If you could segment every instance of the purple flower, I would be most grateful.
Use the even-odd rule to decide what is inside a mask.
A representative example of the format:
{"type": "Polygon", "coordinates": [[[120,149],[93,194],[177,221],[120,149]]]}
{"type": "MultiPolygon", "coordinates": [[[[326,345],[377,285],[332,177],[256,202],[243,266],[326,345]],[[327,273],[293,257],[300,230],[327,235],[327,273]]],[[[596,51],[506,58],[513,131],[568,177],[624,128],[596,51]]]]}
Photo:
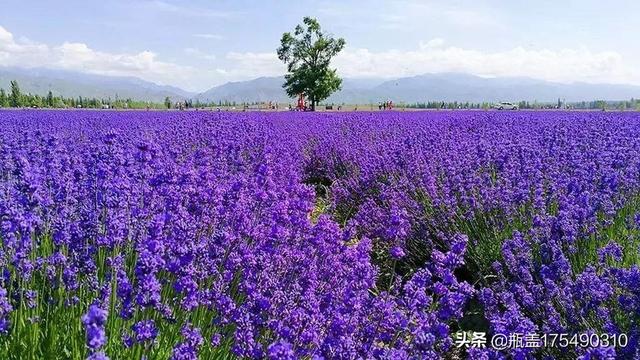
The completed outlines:
{"type": "Polygon", "coordinates": [[[204,345],[243,358],[346,358],[439,359],[453,354],[453,331],[478,319],[491,334],[625,332],[630,338],[626,349],[577,349],[569,355],[550,349],[471,350],[459,355],[483,359],[529,359],[541,357],[637,358],[640,327],[632,314],[640,313],[640,269],[632,263],[638,227],[637,196],[640,186],[640,116],[633,112],[456,112],[314,113],[266,113],[22,111],[6,110],[0,116],[0,332],[9,349],[20,341],[13,318],[27,327],[41,326],[45,320],[32,311],[43,305],[55,312],[69,312],[96,299],[82,318],[90,358],[99,358],[121,346],[132,352],[163,346],[159,332],[175,333],[182,326],[182,336],[170,355],[176,359],[194,359],[204,345]],[[114,349],[105,347],[109,314],[131,324],[114,349]],[[198,327],[212,338],[206,345],[198,327]],[[49,289],[33,288],[44,279],[49,289]]]}
{"type": "Polygon", "coordinates": [[[183,338],[183,342],[176,345],[173,350],[171,357],[172,360],[184,360],[197,359],[198,355],[197,356],[199,347],[203,344],[203,339],[199,329],[191,327],[188,323],[182,327],[181,334],[183,338]]]}
{"type": "Polygon", "coordinates": [[[222,338],[223,337],[219,334],[217,333],[213,335],[212,335],[210,343],[211,343],[211,346],[216,347],[220,346],[222,338]]]}
{"type": "Polygon", "coordinates": [[[149,341],[153,341],[156,337],[158,333],[154,320],[146,320],[135,323],[132,327],[134,334],[135,340],[139,343],[149,341]]]}
{"type": "Polygon", "coordinates": [[[581,355],[576,358],[579,360],[616,360],[616,352],[614,347],[601,347],[599,348],[592,348],[588,349],[581,355]]]}
{"type": "Polygon", "coordinates": [[[623,253],[623,249],[618,243],[614,242],[610,242],[604,247],[598,250],[598,256],[600,263],[604,263],[609,256],[613,260],[618,262],[622,260],[623,253]]]}
{"type": "Polygon", "coordinates": [[[274,360],[278,359],[287,360],[291,360],[296,358],[293,350],[291,344],[285,341],[278,341],[280,342],[275,342],[269,345],[268,350],[268,358],[274,360]]]}
{"type": "Polygon", "coordinates": [[[389,251],[389,252],[392,257],[392,258],[397,259],[397,260],[402,258],[405,256],[405,252],[404,251],[401,247],[397,246],[393,246],[389,251]]]}
{"type": "Polygon", "coordinates": [[[92,352],[94,352],[106,343],[106,336],[104,326],[107,319],[107,312],[94,303],[89,308],[87,312],[82,318],[82,323],[84,324],[86,333],[86,343],[92,352]]]}
{"type": "Polygon", "coordinates": [[[10,327],[10,323],[8,317],[9,313],[13,310],[13,308],[7,296],[7,290],[0,285],[0,334],[5,335],[9,333],[10,327]]]}
{"type": "Polygon", "coordinates": [[[82,322],[85,326],[89,325],[93,325],[102,326],[104,325],[107,319],[107,311],[103,310],[97,304],[91,304],[87,312],[82,318],[82,322]]]}
{"type": "Polygon", "coordinates": [[[87,359],[88,360],[109,360],[109,356],[108,358],[103,352],[96,352],[88,356],[87,359]]]}
{"type": "Polygon", "coordinates": [[[123,345],[125,348],[129,348],[134,345],[134,338],[129,334],[125,332],[124,331],[121,337],[121,338],[123,345]]]}

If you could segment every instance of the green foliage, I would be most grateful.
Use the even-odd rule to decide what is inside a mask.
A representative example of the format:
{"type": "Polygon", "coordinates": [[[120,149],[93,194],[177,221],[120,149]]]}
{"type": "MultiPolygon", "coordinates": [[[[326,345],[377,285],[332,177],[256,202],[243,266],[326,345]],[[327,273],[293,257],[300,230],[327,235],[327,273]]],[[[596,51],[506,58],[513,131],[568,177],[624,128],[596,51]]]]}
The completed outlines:
{"type": "Polygon", "coordinates": [[[482,109],[491,107],[491,103],[481,103],[461,102],[453,101],[455,102],[432,101],[425,102],[418,102],[410,104],[405,105],[406,108],[423,109],[482,109]]]}
{"type": "Polygon", "coordinates": [[[11,107],[21,107],[22,105],[22,96],[17,81],[13,80],[12,80],[10,84],[11,90],[9,101],[11,107]]]}
{"type": "Polygon", "coordinates": [[[54,104],[53,95],[52,91],[50,90],[47,95],[46,103],[48,107],[53,107],[54,104]]]}
{"type": "Polygon", "coordinates": [[[330,68],[330,60],[345,47],[345,40],[341,38],[336,39],[322,31],[320,25],[316,19],[309,17],[304,17],[303,24],[297,25],[293,33],[284,33],[281,39],[281,45],[277,50],[278,58],[284,62],[287,66],[288,73],[285,77],[285,82],[283,86],[289,96],[294,97],[299,94],[305,94],[310,100],[313,111],[317,103],[327,98],[334,92],[341,89],[342,81],[337,75],[336,70],[330,68]]]}
{"type": "MultiPolygon", "coordinates": [[[[11,81],[11,91],[8,95],[4,89],[0,88],[0,107],[27,107],[50,108],[73,108],[96,109],[106,108],[111,109],[169,109],[173,106],[170,98],[166,97],[163,103],[159,103],[129,99],[120,99],[116,96],[115,101],[110,98],[106,99],[90,98],[80,96],[76,98],[66,98],[62,96],[57,96],[50,90],[45,97],[37,94],[25,94],[21,92],[17,81],[11,81]]],[[[217,102],[202,103],[204,102],[187,100],[182,103],[188,108],[215,107],[217,102]]],[[[236,102],[220,101],[219,104],[224,104],[224,106],[236,106],[236,102]]]]}
{"type": "MultiPolygon", "coordinates": [[[[623,255],[620,262],[612,262],[619,267],[626,268],[640,264],[640,255],[637,250],[640,245],[640,232],[637,227],[633,226],[634,217],[640,210],[640,195],[629,196],[628,204],[617,211],[611,222],[600,223],[596,229],[589,235],[576,240],[576,251],[572,253],[569,259],[575,273],[580,273],[589,265],[597,264],[599,260],[598,255],[598,250],[610,243],[616,243],[622,247],[623,251],[623,255]]],[[[606,260],[611,263],[612,259],[606,260]]]]}
{"type": "MultiPolygon", "coordinates": [[[[62,287],[52,287],[48,279],[37,271],[27,284],[12,271],[12,276],[8,290],[13,286],[37,290],[36,300],[31,307],[25,299],[20,299],[11,314],[12,334],[0,336],[0,359],[85,359],[89,354],[85,344],[86,331],[81,322],[81,318],[91,304],[99,294],[98,290],[89,286],[85,282],[76,290],[66,289],[62,287]]],[[[181,296],[174,289],[171,281],[164,284],[162,290],[162,297],[170,300],[175,321],[167,321],[156,311],[149,309],[135,311],[131,319],[124,319],[119,316],[118,302],[115,297],[115,290],[118,285],[116,276],[110,276],[107,259],[121,253],[126,260],[125,269],[130,278],[134,278],[135,258],[133,247],[126,248],[115,248],[109,252],[102,248],[97,255],[98,280],[101,284],[110,282],[112,290],[109,312],[105,327],[107,342],[103,349],[113,359],[141,359],[144,354],[147,359],[168,359],[174,346],[182,340],[180,332],[183,323],[189,323],[201,329],[204,339],[210,339],[214,332],[226,334],[232,331],[231,327],[211,326],[216,313],[202,305],[192,311],[186,311],[180,305],[181,296]],[[159,328],[158,336],[153,344],[135,344],[131,347],[125,348],[122,341],[123,334],[132,334],[131,327],[135,322],[153,319],[159,328]]],[[[51,234],[32,234],[32,242],[39,244],[30,259],[50,257],[54,248],[51,234]]],[[[202,346],[199,353],[201,359],[233,359],[230,342],[226,342],[217,347],[202,346]]],[[[58,283],[63,283],[61,270],[54,275],[58,283]]],[[[62,253],[66,253],[66,249],[62,249],[62,253]]],[[[79,280],[87,280],[80,276],[79,280]]]]}
{"type": "Polygon", "coordinates": [[[587,101],[583,101],[570,104],[570,108],[581,109],[589,109],[593,110],[597,109],[624,110],[640,110],[640,99],[635,99],[633,98],[629,100],[617,101],[607,101],[603,100],[587,101]]]}
{"type": "Polygon", "coordinates": [[[0,107],[9,107],[9,100],[4,89],[0,89],[0,107]]]}
{"type": "MultiPolygon", "coordinates": [[[[607,101],[601,100],[574,102],[565,102],[560,99],[556,102],[531,102],[524,100],[517,102],[519,109],[571,109],[600,110],[604,109],[617,110],[640,110],[640,99],[633,99],[623,101],[607,101]]],[[[425,102],[418,102],[405,105],[406,108],[425,109],[491,109],[494,103],[486,102],[479,103],[465,102],[460,102],[429,101],[425,102]]]]}
{"type": "Polygon", "coordinates": [[[117,99],[114,101],[110,99],[102,99],[82,97],[74,98],[65,98],[61,96],[55,96],[50,89],[45,97],[35,94],[25,94],[21,92],[18,82],[14,80],[12,82],[9,95],[5,90],[0,88],[0,107],[11,107],[66,108],[74,108],[78,107],[85,108],[102,108],[106,105],[109,109],[143,109],[147,108],[160,109],[164,108],[165,104],[156,103],[129,99],[117,99]]]}

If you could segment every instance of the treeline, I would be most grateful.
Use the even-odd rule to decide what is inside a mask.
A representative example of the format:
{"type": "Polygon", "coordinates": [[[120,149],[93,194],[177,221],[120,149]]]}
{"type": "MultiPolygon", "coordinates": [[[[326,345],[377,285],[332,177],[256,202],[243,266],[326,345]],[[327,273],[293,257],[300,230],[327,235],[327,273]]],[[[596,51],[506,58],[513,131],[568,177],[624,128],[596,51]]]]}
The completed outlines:
{"type": "Polygon", "coordinates": [[[541,103],[535,102],[531,103],[523,101],[518,103],[520,109],[570,109],[593,110],[640,110],[640,99],[635,99],[633,98],[629,100],[613,101],[598,100],[575,102],[566,102],[560,98],[554,103],[541,103]]]}
{"type": "MultiPolygon", "coordinates": [[[[426,109],[489,109],[494,107],[495,103],[487,102],[458,102],[431,101],[427,102],[420,102],[406,105],[407,108],[426,109]]],[[[535,109],[552,108],[553,106],[549,104],[531,103],[527,101],[519,101],[517,104],[520,109],[535,109]]]]}
{"type": "Polygon", "coordinates": [[[493,106],[491,103],[479,103],[461,102],[453,101],[455,102],[431,101],[427,102],[419,102],[405,105],[406,108],[425,109],[487,109],[493,106]]]}
{"type": "Polygon", "coordinates": [[[181,109],[211,107],[234,107],[238,104],[234,101],[202,102],[198,100],[182,100],[174,102],[167,97],[164,102],[158,102],[134,100],[129,98],[125,99],[102,99],[78,96],[79,97],[66,97],[55,95],[50,91],[44,96],[28,93],[23,93],[20,89],[18,82],[14,80],[10,82],[10,88],[8,91],[0,87],[0,107],[3,108],[76,108],[99,109],[150,109],[177,108],[181,109]]]}
{"type": "MultiPolygon", "coordinates": [[[[23,107],[38,108],[80,108],[99,109],[103,108],[114,109],[162,109],[216,108],[226,108],[239,106],[243,108],[262,105],[266,106],[267,102],[255,102],[217,101],[203,102],[199,100],[187,100],[173,101],[168,97],[161,103],[129,99],[103,99],[84,97],[71,97],[55,96],[50,90],[46,96],[21,92],[18,82],[14,80],[10,84],[10,90],[0,89],[0,108],[19,108],[23,107]]],[[[632,99],[623,101],[611,101],[599,100],[576,102],[565,102],[560,99],[556,102],[547,102],[547,103],[523,101],[516,103],[520,109],[579,109],[640,110],[640,99],[632,99]]],[[[419,109],[491,109],[496,103],[484,102],[457,102],[429,101],[406,104],[396,104],[396,108],[401,107],[419,109]]]]}
{"type": "MultiPolygon", "coordinates": [[[[163,104],[167,109],[173,109],[171,108],[180,109],[198,108],[213,107],[236,107],[237,105],[236,101],[219,101],[217,102],[213,101],[207,102],[203,102],[198,99],[194,100],[192,99],[184,100],[173,102],[170,97],[166,97],[163,104]]],[[[247,103],[242,103],[242,105],[250,105],[247,103]]]]}
{"type": "Polygon", "coordinates": [[[129,109],[162,108],[164,104],[128,99],[101,99],[84,97],[80,96],[76,98],[70,97],[54,96],[51,90],[47,95],[43,96],[36,94],[22,93],[16,80],[10,82],[10,88],[8,92],[4,89],[0,88],[0,106],[5,108],[9,107],[16,108],[26,107],[35,108],[89,108],[98,109],[102,108],[129,109]]]}
{"type": "Polygon", "coordinates": [[[585,101],[574,103],[572,104],[573,108],[578,109],[604,109],[627,110],[640,110],[640,99],[635,99],[631,99],[626,101],[610,101],[600,100],[585,102],[585,101]]]}
{"type": "MultiPolygon", "coordinates": [[[[611,101],[599,100],[576,102],[566,102],[560,99],[556,102],[538,102],[520,101],[516,103],[520,109],[571,109],[598,110],[602,109],[611,110],[640,110],[640,99],[632,99],[623,101],[611,101]]],[[[495,103],[485,102],[478,103],[466,102],[456,102],[431,101],[427,102],[419,102],[405,105],[406,108],[427,109],[488,109],[494,107],[495,103]]]]}

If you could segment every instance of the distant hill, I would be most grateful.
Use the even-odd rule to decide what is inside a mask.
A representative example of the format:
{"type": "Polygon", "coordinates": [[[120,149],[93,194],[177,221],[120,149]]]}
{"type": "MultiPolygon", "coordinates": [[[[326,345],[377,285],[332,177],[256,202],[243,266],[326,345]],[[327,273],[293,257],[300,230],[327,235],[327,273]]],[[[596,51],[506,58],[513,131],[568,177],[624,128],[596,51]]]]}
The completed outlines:
{"type": "Polygon", "coordinates": [[[570,102],[600,99],[607,100],[626,100],[640,97],[640,86],[604,84],[572,83],[568,84],[558,83],[522,77],[509,77],[487,78],[464,74],[450,73],[429,74],[387,81],[373,89],[381,98],[399,99],[409,102],[432,100],[449,101],[469,101],[473,102],[492,101],[517,101],[521,100],[547,102],[554,102],[559,98],[570,102]]]}
{"type": "Polygon", "coordinates": [[[131,98],[137,100],[161,102],[168,96],[174,100],[192,98],[195,94],[183,90],[176,87],[159,85],[133,77],[123,77],[96,75],[69,71],[44,69],[40,68],[28,69],[5,67],[0,67],[0,88],[9,89],[11,80],[17,80],[22,91],[26,93],[45,95],[50,90],[56,95],[61,95],[65,97],[75,97],[79,96],[93,98],[113,99],[117,96],[121,99],[131,98]]]}
{"type": "MultiPolygon", "coordinates": [[[[571,102],[597,100],[627,100],[631,98],[640,98],[640,86],[626,85],[577,83],[566,84],[521,77],[505,77],[489,78],[459,73],[438,73],[392,79],[363,79],[347,78],[343,80],[343,88],[324,102],[331,103],[367,104],[390,99],[396,102],[457,101],[470,102],[521,101],[555,102],[559,98],[571,102]]],[[[17,79],[23,92],[44,95],[50,90],[56,95],[71,97],[119,98],[161,102],[168,96],[174,101],[185,99],[208,101],[226,101],[245,102],[266,101],[293,102],[287,96],[282,87],[284,77],[261,77],[253,80],[230,82],[212,88],[200,94],[192,93],[176,87],[160,85],[132,77],[118,77],[87,74],[69,71],[42,69],[28,69],[0,67],[0,87],[8,89],[10,80],[17,79]]]]}
{"type": "MultiPolygon", "coordinates": [[[[432,100],[443,101],[468,101],[473,102],[516,101],[523,100],[545,102],[554,102],[559,98],[573,102],[599,99],[608,100],[627,100],[631,98],[640,98],[640,86],[607,84],[574,83],[566,84],[521,77],[509,77],[489,78],[457,73],[440,73],[401,78],[392,80],[372,79],[344,79],[342,90],[332,95],[326,102],[343,103],[374,103],[388,99],[398,102],[424,102],[432,100]]],[[[263,101],[290,101],[281,86],[284,81],[282,77],[264,77],[253,80],[227,83],[213,88],[196,96],[201,100],[224,100],[240,102],[263,101]]]]}
{"type": "Polygon", "coordinates": [[[196,99],[207,102],[212,101],[234,101],[239,103],[243,102],[266,101],[272,101],[285,102],[290,101],[282,87],[284,81],[284,77],[261,77],[256,79],[245,81],[229,82],[212,88],[200,94],[196,95],[196,99]]]}
{"type": "MultiPolygon", "coordinates": [[[[244,102],[267,101],[289,102],[292,101],[286,94],[282,86],[284,82],[284,76],[277,77],[261,77],[256,79],[245,81],[229,82],[219,86],[214,87],[207,91],[197,95],[196,98],[202,101],[227,101],[244,102]]],[[[343,89],[330,97],[326,102],[342,102],[349,103],[360,102],[370,97],[368,94],[372,88],[383,83],[385,80],[377,79],[350,79],[348,78],[343,80],[343,89]]]]}

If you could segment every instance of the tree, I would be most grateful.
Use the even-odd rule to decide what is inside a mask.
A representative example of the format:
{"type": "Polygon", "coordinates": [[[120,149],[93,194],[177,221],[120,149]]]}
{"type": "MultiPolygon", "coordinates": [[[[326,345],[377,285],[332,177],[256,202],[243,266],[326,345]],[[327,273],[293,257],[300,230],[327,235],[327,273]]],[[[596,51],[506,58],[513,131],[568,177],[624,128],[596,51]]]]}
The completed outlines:
{"type": "Polygon", "coordinates": [[[170,97],[167,96],[164,101],[164,103],[167,109],[171,109],[171,105],[172,105],[170,97]]]}
{"type": "Polygon", "coordinates": [[[297,25],[293,33],[284,33],[281,39],[281,45],[277,50],[278,58],[286,64],[288,73],[285,77],[285,82],[283,86],[290,97],[294,97],[299,94],[305,94],[311,102],[311,109],[314,110],[317,103],[327,98],[334,92],[341,89],[342,80],[336,75],[336,69],[329,69],[331,58],[338,54],[345,46],[345,40],[341,38],[336,39],[322,31],[320,25],[316,19],[309,17],[304,17],[303,24],[297,25]]]}
{"type": "Polygon", "coordinates": [[[53,107],[54,105],[53,95],[51,90],[50,89],[47,95],[46,102],[46,103],[48,107],[53,107]]]}
{"type": "Polygon", "coordinates": [[[9,102],[11,107],[18,107],[22,106],[22,97],[18,84],[16,80],[12,80],[10,83],[11,91],[9,102]]]}
{"type": "Polygon", "coordinates": [[[4,89],[0,89],[0,107],[8,107],[9,105],[9,103],[8,98],[4,89]]]}

